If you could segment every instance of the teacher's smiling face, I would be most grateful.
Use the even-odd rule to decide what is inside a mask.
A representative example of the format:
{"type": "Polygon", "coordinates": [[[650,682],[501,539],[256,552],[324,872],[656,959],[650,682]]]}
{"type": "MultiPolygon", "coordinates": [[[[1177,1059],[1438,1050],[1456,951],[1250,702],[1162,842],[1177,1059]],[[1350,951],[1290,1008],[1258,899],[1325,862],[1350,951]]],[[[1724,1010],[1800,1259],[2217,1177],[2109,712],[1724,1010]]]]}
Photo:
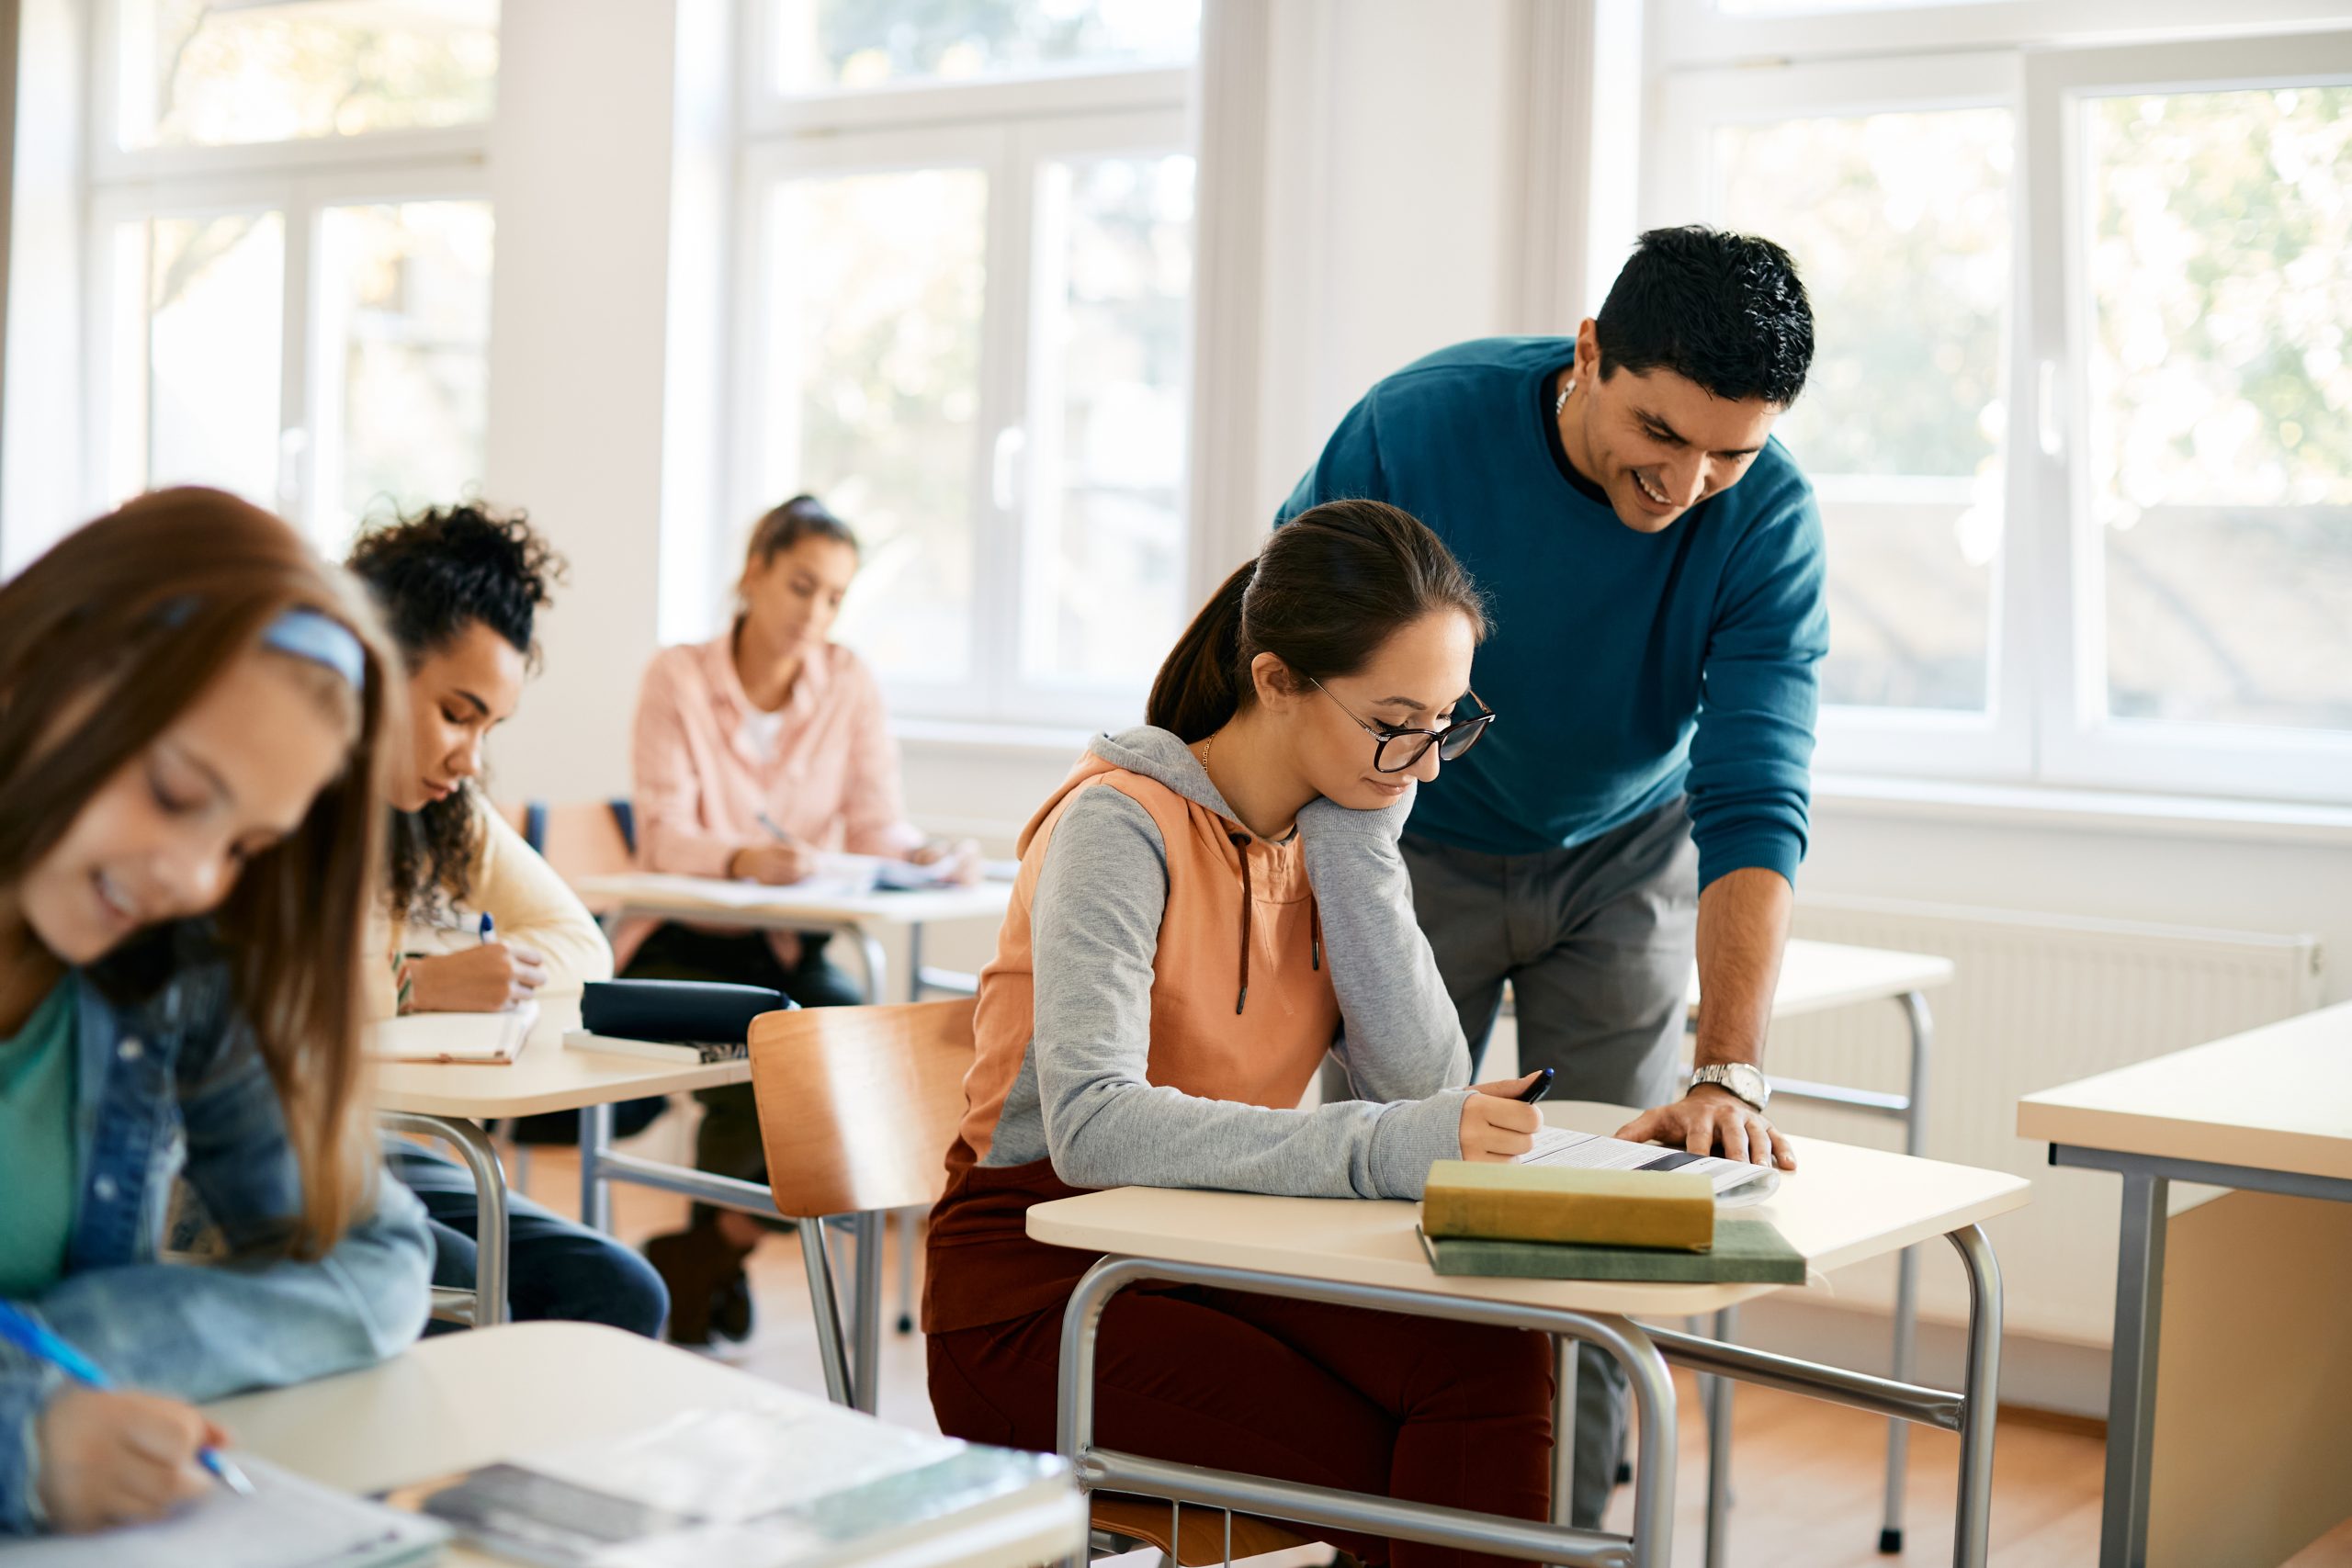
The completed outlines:
{"type": "Polygon", "coordinates": [[[1608,367],[1600,348],[1596,322],[1588,319],[1579,329],[1575,364],[1554,384],[1555,410],[1564,448],[1576,470],[1602,489],[1620,522],[1640,533],[1654,534],[1669,527],[1692,507],[1739,482],[1761,450],[1783,408],[1760,398],[1735,400],[1716,396],[1697,382],[1665,367],[1641,371],[1608,367]]]}

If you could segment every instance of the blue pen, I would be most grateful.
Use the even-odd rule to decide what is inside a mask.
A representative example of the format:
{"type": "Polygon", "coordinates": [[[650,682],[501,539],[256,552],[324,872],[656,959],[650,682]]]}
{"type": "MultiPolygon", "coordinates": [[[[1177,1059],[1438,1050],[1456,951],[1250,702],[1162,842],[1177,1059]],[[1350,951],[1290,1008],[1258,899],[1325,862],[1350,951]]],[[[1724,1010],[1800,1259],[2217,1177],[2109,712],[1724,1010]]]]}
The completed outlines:
{"type": "MultiPolygon", "coordinates": [[[[37,1358],[55,1365],[70,1378],[90,1388],[104,1391],[113,1388],[112,1379],[82,1353],[46,1326],[14,1306],[0,1301],[0,1342],[9,1343],[37,1358]]],[[[233,1493],[246,1496],[254,1495],[254,1486],[233,1461],[209,1446],[198,1452],[199,1463],[233,1493]]]]}
{"type": "Polygon", "coordinates": [[[480,942],[485,946],[495,941],[495,928],[492,914],[485,912],[480,916],[478,930],[480,942]]]}

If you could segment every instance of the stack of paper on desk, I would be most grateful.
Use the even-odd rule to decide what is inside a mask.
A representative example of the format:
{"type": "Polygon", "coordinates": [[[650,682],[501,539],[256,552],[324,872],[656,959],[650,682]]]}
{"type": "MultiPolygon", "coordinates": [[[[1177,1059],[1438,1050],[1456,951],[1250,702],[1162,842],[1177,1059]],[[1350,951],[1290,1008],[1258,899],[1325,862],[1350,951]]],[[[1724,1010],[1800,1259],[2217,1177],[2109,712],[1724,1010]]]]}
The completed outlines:
{"type": "Polygon", "coordinates": [[[161,1521],[81,1536],[47,1538],[0,1548],[0,1560],[10,1568],[402,1568],[435,1559],[451,1533],[447,1525],[335,1492],[241,1452],[237,1461],[255,1488],[250,1498],[218,1490],[161,1521]]]}
{"type": "Polygon", "coordinates": [[[385,1061],[498,1064],[511,1063],[521,1051],[538,1017],[538,1004],[531,1002],[500,1012],[420,1012],[380,1021],[370,1027],[368,1046],[369,1055],[385,1061]]]}

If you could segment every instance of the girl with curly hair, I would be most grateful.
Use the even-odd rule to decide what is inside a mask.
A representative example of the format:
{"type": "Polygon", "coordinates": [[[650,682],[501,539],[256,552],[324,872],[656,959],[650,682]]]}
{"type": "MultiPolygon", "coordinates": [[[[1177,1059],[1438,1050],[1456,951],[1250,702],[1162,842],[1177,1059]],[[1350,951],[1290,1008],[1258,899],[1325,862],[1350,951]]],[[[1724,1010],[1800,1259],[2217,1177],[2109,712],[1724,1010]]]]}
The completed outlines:
{"type": "MultiPolygon", "coordinates": [[[[485,800],[480,786],[486,737],[513,714],[538,655],[534,621],[564,570],[560,560],[524,517],[470,503],[431,509],[364,534],[347,564],[373,592],[406,667],[409,724],[390,774],[390,883],[366,965],[374,1013],[498,1010],[537,998],[576,996],[585,982],[611,977],[613,954],[594,919],[561,879],[485,800]],[[475,937],[486,914],[498,940],[475,937]]],[[[625,1246],[519,1198],[509,1198],[513,1317],[579,1319],[658,1335],[667,1310],[667,1292],[650,1265],[625,1246]]],[[[452,1162],[401,1144],[391,1154],[392,1169],[425,1201],[436,1243],[435,1284],[470,1289],[475,1259],[475,1194],[469,1176],[452,1162]]]]}

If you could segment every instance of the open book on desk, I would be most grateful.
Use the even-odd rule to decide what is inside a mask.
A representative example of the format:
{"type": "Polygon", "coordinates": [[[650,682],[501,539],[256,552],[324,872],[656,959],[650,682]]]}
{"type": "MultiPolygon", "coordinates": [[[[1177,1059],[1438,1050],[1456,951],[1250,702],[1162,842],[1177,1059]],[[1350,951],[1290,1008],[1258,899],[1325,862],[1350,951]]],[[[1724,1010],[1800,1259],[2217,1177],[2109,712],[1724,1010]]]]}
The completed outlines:
{"type": "Polygon", "coordinates": [[[1533,1134],[1533,1147],[1515,1163],[1600,1169],[1677,1170],[1708,1177],[1719,1208],[1739,1207],[1762,1201],[1778,1189],[1778,1168],[1686,1152],[1547,1125],[1533,1134]]]}
{"type": "Polygon", "coordinates": [[[446,1521],[492,1551],[552,1568],[810,1568],[876,1558],[936,1531],[1063,1504],[1076,1509],[1061,1461],[1050,1456],[977,1446],[901,1428],[811,1400],[786,1397],[754,1408],[690,1411],[626,1440],[585,1444],[488,1466],[395,1495],[395,1501],[446,1521]]]}
{"type": "Polygon", "coordinates": [[[497,1012],[418,1012],[376,1022],[368,1032],[368,1054],[378,1060],[397,1062],[505,1064],[513,1062],[523,1048],[540,1014],[537,1002],[526,1002],[515,1008],[497,1012]]]}
{"type": "Polygon", "coordinates": [[[401,1568],[436,1559],[452,1530],[442,1522],[401,1512],[320,1485],[242,1452],[236,1460],[255,1488],[250,1498],[217,1489],[162,1520],[85,1535],[51,1537],[0,1547],[0,1562],[11,1568],[401,1568]]]}

